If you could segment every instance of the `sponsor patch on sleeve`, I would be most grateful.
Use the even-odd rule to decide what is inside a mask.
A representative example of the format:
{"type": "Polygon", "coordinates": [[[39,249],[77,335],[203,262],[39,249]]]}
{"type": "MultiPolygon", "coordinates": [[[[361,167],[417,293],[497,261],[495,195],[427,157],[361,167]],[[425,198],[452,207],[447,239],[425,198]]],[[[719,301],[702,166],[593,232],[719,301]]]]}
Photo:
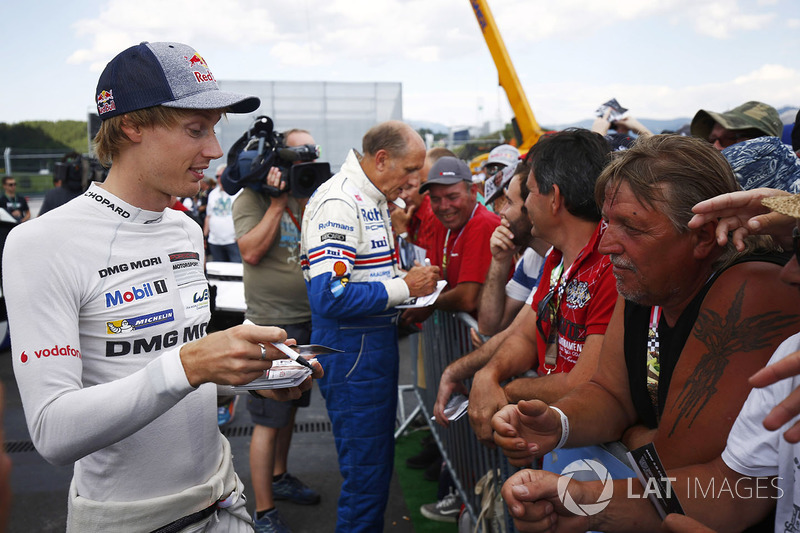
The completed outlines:
{"type": "Polygon", "coordinates": [[[186,287],[180,289],[180,295],[184,308],[185,316],[190,317],[201,315],[210,311],[210,302],[208,286],[205,282],[204,284],[196,284],[192,286],[186,287]]]}
{"type": "Polygon", "coordinates": [[[346,264],[342,261],[336,261],[333,266],[334,275],[337,277],[343,277],[347,272],[347,268],[346,264]]]}
{"type": "Polygon", "coordinates": [[[199,261],[199,254],[196,252],[179,252],[169,254],[169,259],[171,264],[174,277],[178,286],[181,287],[195,283],[205,281],[205,275],[203,271],[203,267],[199,261]]]}
{"type": "Polygon", "coordinates": [[[344,291],[346,285],[349,281],[349,278],[345,277],[337,278],[331,280],[330,286],[330,290],[334,297],[339,298],[344,291]]]}
{"type": "Polygon", "coordinates": [[[174,321],[174,313],[172,309],[166,309],[161,311],[144,315],[112,321],[106,323],[107,328],[106,333],[117,335],[132,332],[141,329],[154,326],[165,323],[174,321]]]}
{"type": "Polygon", "coordinates": [[[346,237],[344,234],[332,232],[328,232],[323,234],[320,238],[321,242],[332,240],[344,242],[346,241],[346,237]]]}

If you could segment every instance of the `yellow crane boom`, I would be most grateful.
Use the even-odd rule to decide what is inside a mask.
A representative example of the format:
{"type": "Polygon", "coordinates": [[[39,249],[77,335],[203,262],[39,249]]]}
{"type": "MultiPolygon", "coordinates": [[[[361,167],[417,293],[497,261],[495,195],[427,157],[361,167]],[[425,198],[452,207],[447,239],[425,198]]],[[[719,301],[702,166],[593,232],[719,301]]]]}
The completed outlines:
{"type": "Polygon", "coordinates": [[[537,122],[530,106],[492,14],[488,6],[487,0],[469,0],[490,52],[498,71],[499,83],[504,89],[515,116],[514,122],[521,138],[520,152],[525,152],[535,143],[544,132],[537,122]]]}

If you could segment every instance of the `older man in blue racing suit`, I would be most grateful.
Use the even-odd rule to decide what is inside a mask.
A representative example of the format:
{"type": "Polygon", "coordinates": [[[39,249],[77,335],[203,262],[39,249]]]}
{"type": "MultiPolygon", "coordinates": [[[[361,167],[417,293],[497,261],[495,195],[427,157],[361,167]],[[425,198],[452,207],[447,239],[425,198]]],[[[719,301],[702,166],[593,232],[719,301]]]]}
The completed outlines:
{"type": "Polygon", "coordinates": [[[393,435],[397,397],[398,374],[397,313],[394,307],[409,298],[432,293],[439,278],[438,267],[415,266],[403,276],[397,264],[387,202],[396,200],[402,187],[424,167],[425,144],[414,130],[402,122],[392,121],[376,125],[366,133],[362,142],[363,157],[352,149],[338,173],[319,188],[310,199],[302,223],[301,259],[312,312],[312,341],[345,351],[325,357],[326,378],[319,383],[332,422],[343,483],[338,504],[337,532],[380,532],[383,528],[383,519],[392,472],[394,449],[393,435]]]}

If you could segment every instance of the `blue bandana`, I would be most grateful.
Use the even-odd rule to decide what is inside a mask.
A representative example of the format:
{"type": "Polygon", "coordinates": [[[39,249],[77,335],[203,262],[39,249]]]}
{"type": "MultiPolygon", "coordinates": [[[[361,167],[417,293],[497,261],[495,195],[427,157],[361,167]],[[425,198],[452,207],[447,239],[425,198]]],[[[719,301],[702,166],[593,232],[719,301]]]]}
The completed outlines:
{"type": "Polygon", "coordinates": [[[726,148],[721,152],[731,164],[736,177],[743,189],[748,190],[761,187],[765,187],[782,190],[795,194],[800,193],[800,160],[791,149],[777,137],[760,137],[740,142],[726,148]]]}

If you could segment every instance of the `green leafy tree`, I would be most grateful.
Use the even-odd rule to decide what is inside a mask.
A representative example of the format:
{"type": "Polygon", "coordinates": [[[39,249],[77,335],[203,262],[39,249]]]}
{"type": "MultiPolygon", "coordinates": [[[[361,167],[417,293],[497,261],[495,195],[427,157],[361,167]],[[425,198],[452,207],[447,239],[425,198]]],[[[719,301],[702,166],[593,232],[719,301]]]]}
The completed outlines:
{"type": "Polygon", "coordinates": [[[46,149],[70,151],[76,151],[80,153],[88,152],[87,125],[85,121],[64,120],[62,121],[26,121],[12,124],[0,123],[0,147],[8,147],[20,149],[46,149]]]}

